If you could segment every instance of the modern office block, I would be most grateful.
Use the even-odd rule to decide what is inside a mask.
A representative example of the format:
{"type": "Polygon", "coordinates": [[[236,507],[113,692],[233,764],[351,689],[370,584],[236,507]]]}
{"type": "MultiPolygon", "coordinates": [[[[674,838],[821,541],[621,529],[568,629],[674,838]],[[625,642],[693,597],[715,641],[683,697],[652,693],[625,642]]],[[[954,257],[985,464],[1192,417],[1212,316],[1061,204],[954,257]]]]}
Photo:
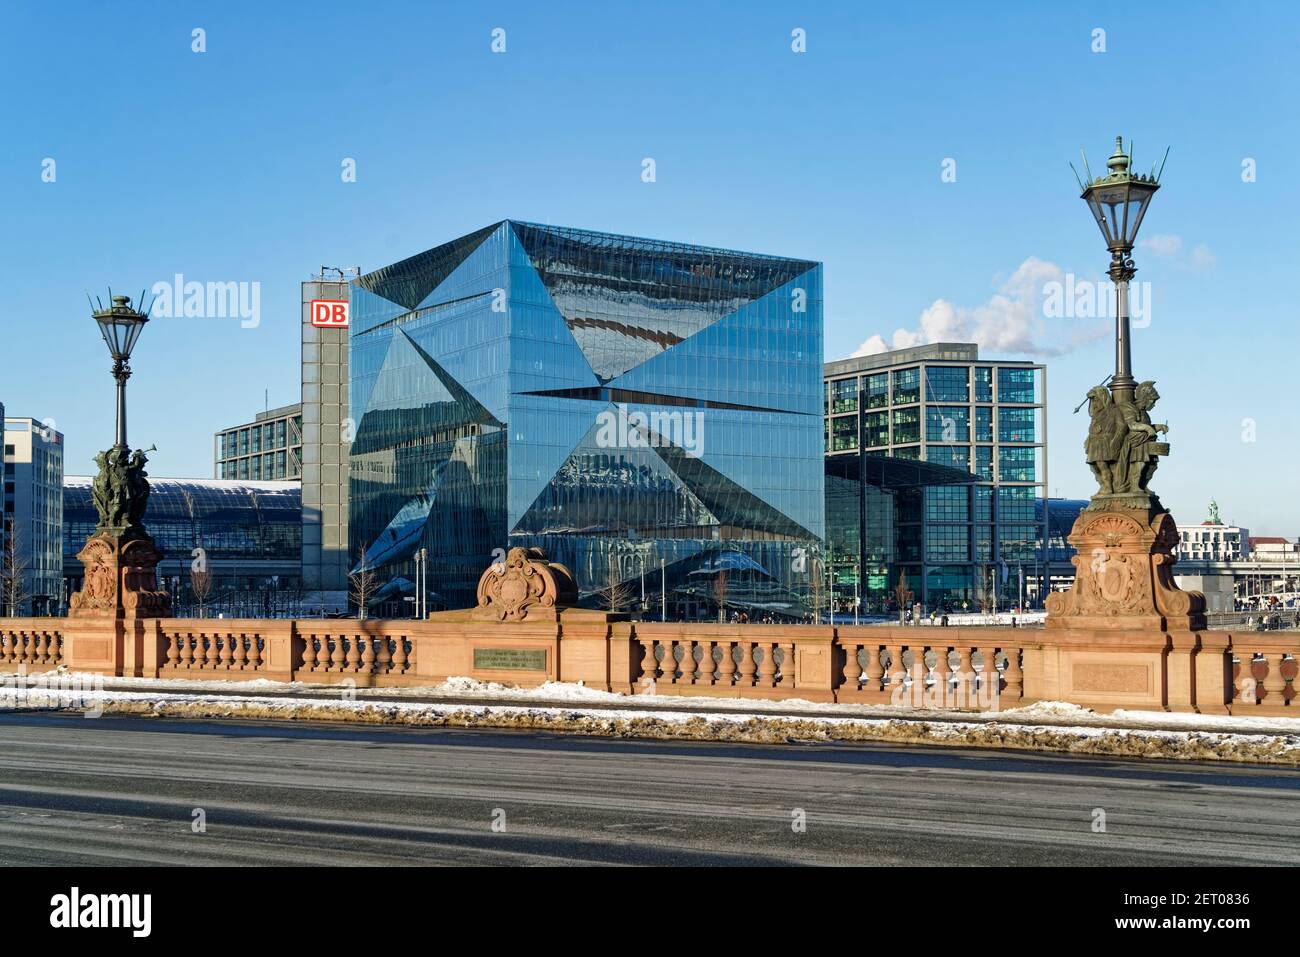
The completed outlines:
{"type": "Polygon", "coordinates": [[[0,567],[4,580],[0,585],[0,603],[10,615],[52,615],[60,613],[63,601],[62,584],[63,567],[62,532],[63,435],[48,423],[25,417],[4,418],[4,508],[3,541],[0,545],[0,567]]]}
{"type": "Polygon", "coordinates": [[[350,456],[350,537],[353,568],[376,574],[388,598],[412,594],[416,550],[429,549],[430,605],[470,606],[481,571],[511,546],[536,546],[574,571],[584,603],[601,606],[629,598],[672,617],[716,615],[716,608],[802,617],[812,588],[806,557],[824,535],[820,387],[822,344],[821,266],[813,262],[506,220],[367,275],[351,284],[351,411],[357,425],[350,456]]]}
{"type": "Polygon", "coordinates": [[[894,460],[917,461],[974,475],[974,482],[901,486],[891,494],[894,551],[888,572],[866,537],[846,542],[828,558],[841,589],[854,584],[865,602],[876,607],[888,602],[901,574],[915,597],[928,607],[1018,603],[1021,578],[1027,582],[1026,598],[1041,599],[1046,571],[1040,556],[1040,542],[1046,539],[1046,516],[1036,504],[1046,490],[1046,367],[1032,362],[981,360],[973,344],[939,343],[826,363],[824,388],[825,452],[828,461],[885,456],[894,460]]]}

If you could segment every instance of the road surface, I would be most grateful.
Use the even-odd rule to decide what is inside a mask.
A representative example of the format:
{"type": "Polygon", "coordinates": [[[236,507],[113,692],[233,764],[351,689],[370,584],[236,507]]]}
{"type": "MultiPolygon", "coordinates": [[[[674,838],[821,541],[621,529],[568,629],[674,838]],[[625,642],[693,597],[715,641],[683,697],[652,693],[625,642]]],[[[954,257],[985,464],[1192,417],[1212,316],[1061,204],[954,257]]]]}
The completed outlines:
{"type": "Polygon", "coordinates": [[[1300,863],[1300,771],[1254,766],[1192,764],[876,744],[740,745],[569,737],[550,734],[265,721],[199,721],[13,712],[0,715],[0,864],[213,864],[240,865],[566,864],[1163,865],[1300,863]]]}

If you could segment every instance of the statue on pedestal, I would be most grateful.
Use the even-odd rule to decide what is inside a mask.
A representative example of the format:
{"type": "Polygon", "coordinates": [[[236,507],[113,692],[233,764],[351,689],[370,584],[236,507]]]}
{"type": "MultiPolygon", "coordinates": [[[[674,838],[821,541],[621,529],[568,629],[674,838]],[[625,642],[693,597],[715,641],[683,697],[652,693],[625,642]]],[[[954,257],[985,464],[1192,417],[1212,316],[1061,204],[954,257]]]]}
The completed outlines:
{"type": "Polygon", "coordinates": [[[163,556],[146,530],[143,522],[149,496],[146,467],[148,450],[136,450],[133,454],[123,447],[115,446],[94,457],[100,469],[92,482],[92,497],[99,519],[96,529],[78,556],[86,568],[83,588],[71,596],[69,604],[73,616],[164,617],[170,614],[170,597],[156,588],[156,569],[163,556]]]}

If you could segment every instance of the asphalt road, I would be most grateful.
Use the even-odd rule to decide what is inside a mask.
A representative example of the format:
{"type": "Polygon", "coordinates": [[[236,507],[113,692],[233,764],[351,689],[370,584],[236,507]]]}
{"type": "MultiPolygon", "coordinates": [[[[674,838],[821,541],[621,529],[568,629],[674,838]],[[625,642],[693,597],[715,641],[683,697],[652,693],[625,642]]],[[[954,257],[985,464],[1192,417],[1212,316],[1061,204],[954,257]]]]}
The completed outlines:
{"type": "Polygon", "coordinates": [[[280,865],[528,864],[899,864],[1080,865],[1297,864],[1300,856],[1300,771],[1219,764],[1182,764],[1022,753],[862,744],[769,746],[640,741],[518,733],[282,722],[157,720],[42,713],[0,714],[0,864],[280,865]],[[202,809],[207,829],[194,832],[194,809],[202,809]],[[1098,807],[1105,812],[1105,833],[1093,830],[1098,807]],[[802,809],[807,828],[794,830],[796,809],[802,809]]]}

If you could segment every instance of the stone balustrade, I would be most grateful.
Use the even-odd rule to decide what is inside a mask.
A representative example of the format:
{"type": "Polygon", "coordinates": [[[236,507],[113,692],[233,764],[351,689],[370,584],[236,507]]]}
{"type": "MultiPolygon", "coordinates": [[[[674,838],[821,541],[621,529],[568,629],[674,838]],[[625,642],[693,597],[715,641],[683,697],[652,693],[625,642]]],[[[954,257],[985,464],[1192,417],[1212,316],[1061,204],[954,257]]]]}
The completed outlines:
{"type": "Polygon", "coordinates": [[[1289,639],[1275,634],[1248,632],[1234,635],[1227,657],[1226,704],[1231,713],[1238,715],[1247,714],[1271,716],[1300,716],[1300,703],[1294,702],[1299,690],[1294,683],[1300,666],[1295,656],[1300,652],[1300,642],[1294,635],[1289,639]]]}
{"type": "Polygon", "coordinates": [[[22,666],[29,670],[49,670],[64,664],[63,637],[64,620],[55,618],[0,618],[0,670],[13,671],[22,666]]]}
{"type": "Polygon", "coordinates": [[[621,615],[573,608],[538,612],[522,621],[487,620],[468,611],[445,613],[425,621],[149,619],[123,623],[93,619],[0,619],[0,671],[44,671],[59,667],[108,675],[237,680],[257,678],[380,687],[433,685],[456,675],[528,687],[550,681],[581,682],[588,687],[625,693],[809,700],[965,710],[1005,709],[1038,700],[1065,700],[1103,711],[1123,707],[1227,714],[1300,715],[1295,699],[1300,636],[1277,633],[1203,631],[1130,635],[989,627],[822,626],[633,622],[621,615]]]}
{"type": "Polygon", "coordinates": [[[996,710],[1020,705],[1023,696],[1022,659],[1024,630],[992,628],[921,629],[913,627],[858,627],[837,628],[837,645],[841,654],[835,700],[965,710],[996,710]]]}

